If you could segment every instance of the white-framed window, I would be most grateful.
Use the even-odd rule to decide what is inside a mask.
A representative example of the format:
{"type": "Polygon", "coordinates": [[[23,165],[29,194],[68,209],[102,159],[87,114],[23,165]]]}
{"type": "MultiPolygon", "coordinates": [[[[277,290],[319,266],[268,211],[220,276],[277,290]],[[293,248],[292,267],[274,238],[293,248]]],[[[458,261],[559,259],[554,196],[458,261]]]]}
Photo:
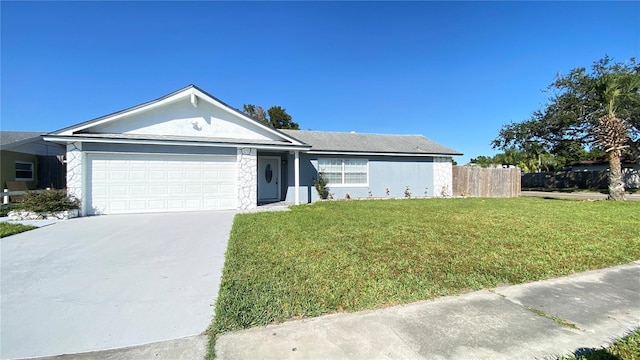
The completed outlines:
{"type": "Polygon", "coordinates": [[[368,186],[368,160],[354,159],[329,159],[323,158],[318,160],[318,164],[319,172],[322,172],[326,176],[329,186],[368,186]]]}
{"type": "Polygon", "coordinates": [[[17,161],[15,163],[15,181],[33,181],[33,174],[34,164],[29,162],[17,161]]]}

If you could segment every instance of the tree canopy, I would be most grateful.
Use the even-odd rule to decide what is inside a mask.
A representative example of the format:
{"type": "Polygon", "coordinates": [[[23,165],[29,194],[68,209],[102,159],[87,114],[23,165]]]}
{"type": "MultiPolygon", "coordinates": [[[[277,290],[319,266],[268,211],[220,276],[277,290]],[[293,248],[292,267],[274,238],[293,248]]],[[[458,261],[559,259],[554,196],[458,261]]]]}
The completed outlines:
{"type": "Polygon", "coordinates": [[[611,170],[609,190],[611,198],[620,199],[624,198],[624,185],[621,179],[620,157],[622,152],[631,152],[636,159],[640,159],[640,67],[633,58],[623,63],[615,63],[607,56],[593,64],[589,72],[584,67],[572,69],[567,75],[558,75],[556,79],[548,88],[552,95],[548,103],[540,110],[534,112],[531,118],[522,122],[503,125],[498,137],[492,141],[492,147],[504,149],[514,148],[527,152],[535,151],[548,152],[553,154],[565,152],[572,148],[599,148],[607,153],[611,170]]]}
{"type": "Polygon", "coordinates": [[[586,160],[595,161],[600,161],[606,156],[605,152],[597,148],[585,149],[572,142],[568,142],[566,147],[559,149],[553,154],[549,152],[543,151],[540,147],[536,148],[531,147],[527,151],[523,151],[514,147],[504,149],[504,151],[493,156],[487,156],[481,155],[475,158],[471,158],[469,162],[472,164],[483,167],[491,167],[499,165],[513,165],[518,167],[525,172],[554,171],[560,171],[566,167],[586,160]]]}
{"type": "Polygon", "coordinates": [[[243,112],[254,119],[264,124],[277,129],[292,129],[296,130],[300,128],[296,122],[292,121],[292,117],[288,114],[284,108],[280,106],[271,106],[266,112],[262,107],[251,104],[243,104],[243,112]]]}

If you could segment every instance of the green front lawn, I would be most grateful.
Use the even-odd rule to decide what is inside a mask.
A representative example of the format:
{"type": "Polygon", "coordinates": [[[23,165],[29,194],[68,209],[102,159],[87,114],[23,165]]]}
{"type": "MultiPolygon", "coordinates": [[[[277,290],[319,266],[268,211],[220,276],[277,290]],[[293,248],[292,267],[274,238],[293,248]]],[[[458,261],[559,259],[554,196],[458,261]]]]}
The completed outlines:
{"type": "Polygon", "coordinates": [[[292,319],[337,312],[379,308],[479,289],[542,279],[629,262],[640,259],[640,202],[575,201],[532,198],[511,199],[427,199],[324,202],[294,207],[289,211],[236,215],[228,246],[222,282],[211,330],[212,334],[292,319]]]}
{"type": "Polygon", "coordinates": [[[0,222],[0,238],[6,237],[12,235],[22,232],[30,230],[35,229],[36,227],[28,225],[9,223],[4,222],[0,222]]]}

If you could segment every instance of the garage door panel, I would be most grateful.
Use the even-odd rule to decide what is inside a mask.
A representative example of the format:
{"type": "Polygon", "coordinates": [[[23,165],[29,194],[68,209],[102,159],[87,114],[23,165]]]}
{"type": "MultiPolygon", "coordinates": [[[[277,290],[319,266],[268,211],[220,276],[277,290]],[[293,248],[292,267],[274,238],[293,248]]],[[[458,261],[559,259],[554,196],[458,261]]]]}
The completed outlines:
{"type": "Polygon", "coordinates": [[[172,185],[167,187],[167,193],[174,196],[176,195],[180,195],[184,194],[184,187],[182,186],[176,185],[172,185]]]}
{"type": "Polygon", "coordinates": [[[171,199],[173,200],[168,200],[167,205],[169,210],[177,210],[184,209],[185,207],[185,201],[180,199],[171,199]]]}
{"type": "Polygon", "coordinates": [[[128,188],[125,186],[109,186],[108,189],[108,195],[115,197],[125,197],[129,195],[128,188]]]}
{"type": "Polygon", "coordinates": [[[138,211],[146,209],[146,201],[135,200],[131,200],[130,202],[129,200],[129,209],[133,211],[138,211]]]}
{"type": "MultiPolygon", "coordinates": [[[[122,210],[126,210],[127,208],[128,207],[126,202],[122,200],[115,200],[108,203],[110,209],[116,211],[122,210]]],[[[108,205],[105,203],[100,204],[103,205],[100,207],[105,207],[108,205]]]]}
{"type": "Polygon", "coordinates": [[[91,183],[88,201],[89,213],[117,213],[230,209],[236,209],[237,186],[235,156],[222,155],[212,156],[193,156],[188,159],[183,155],[157,154],[89,154],[88,159],[91,183]]]}
{"type": "Polygon", "coordinates": [[[93,177],[94,179],[103,180],[107,178],[107,172],[105,171],[97,170],[99,171],[94,171],[93,177]]]}
{"type": "Polygon", "coordinates": [[[221,185],[219,190],[221,193],[230,192],[234,191],[235,190],[235,186],[231,185],[221,185]]]}
{"type": "Polygon", "coordinates": [[[124,180],[128,179],[128,173],[125,171],[111,171],[107,174],[109,174],[109,179],[113,181],[122,180],[124,180]]]}
{"type": "Polygon", "coordinates": [[[149,200],[148,202],[149,210],[167,210],[167,204],[166,200],[163,200],[160,199],[156,200],[149,200]]]}
{"type": "Polygon", "coordinates": [[[218,206],[221,208],[225,209],[226,208],[235,208],[235,200],[233,199],[220,199],[219,202],[218,206]]]}
{"type": "MultiPolygon", "coordinates": [[[[203,202],[202,200],[190,199],[192,200],[188,200],[184,201],[184,205],[186,208],[190,208],[203,206],[203,202]]],[[[211,207],[214,208],[216,207],[211,207]]]]}
{"type": "Polygon", "coordinates": [[[167,186],[165,185],[161,185],[159,186],[149,186],[149,195],[156,196],[167,195],[167,186]]]}
{"type": "Polygon", "coordinates": [[[192,170],[190,171],[186,171],[184,174],[184,178],[187,180],[202,180],[203,178],[203,174],[201,170],[196,171],[192,170]]]}
{"type": "Polygon", "coordinates": [[[167,175],[167,180],[172,181],[178,180],[182,180],[184,178],[184,174],[182,171],[178,171],[172,170],[174,171],[169,171],[167,175]]]}
{"type": "Polygon", "coordinates": [[[130,179],[133,180],[141,180],[146,179],[146,173],[145,171],[137,170],[132,170],[128,173],[130,174],[130,179]]]}

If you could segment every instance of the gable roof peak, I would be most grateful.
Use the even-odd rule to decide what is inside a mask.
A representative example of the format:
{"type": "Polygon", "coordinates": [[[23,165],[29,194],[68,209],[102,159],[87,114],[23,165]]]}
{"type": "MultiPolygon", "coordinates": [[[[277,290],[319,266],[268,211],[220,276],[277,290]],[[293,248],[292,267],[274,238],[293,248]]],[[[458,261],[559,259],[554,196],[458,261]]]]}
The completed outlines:
{"type": "Polygon", "coordinates": [[[122,110],[58,130],[49,134],[50,135],[72,136],[81,132],[85,132],[90,128],[120,119],[124,117],[149,110],[176,101],[183,99],[188,96],[192,96],[190,100],[193,105],[197,107],[198,101],[205,101],[222,110],[232,114],[235,116],[276,136],[297,145],[303,145],[303,143],[291,136],[265,125],[245,114],[241,111],[220,100],[194,84],[190,84],[182,88],[156,99],[122,110]]]}

